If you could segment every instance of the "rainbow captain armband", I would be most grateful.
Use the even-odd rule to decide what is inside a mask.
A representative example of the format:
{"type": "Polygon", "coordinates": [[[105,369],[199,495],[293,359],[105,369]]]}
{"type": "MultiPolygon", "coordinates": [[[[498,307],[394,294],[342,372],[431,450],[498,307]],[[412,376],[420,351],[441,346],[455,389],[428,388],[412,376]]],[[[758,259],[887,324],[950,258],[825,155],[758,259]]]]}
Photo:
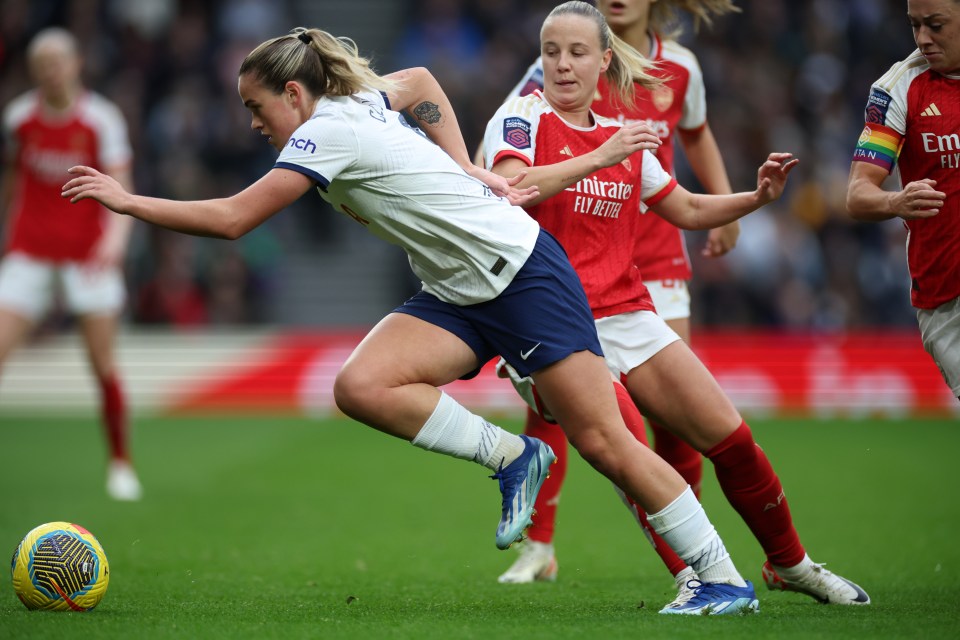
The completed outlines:
{"type": "Polygon", "coordinates": [[[867,162],[891,171],[897,160],[902,146],[902,136],[892,128],[874,123],[867,123],[860,136],[853,154],[853,161],[867,162]]]}

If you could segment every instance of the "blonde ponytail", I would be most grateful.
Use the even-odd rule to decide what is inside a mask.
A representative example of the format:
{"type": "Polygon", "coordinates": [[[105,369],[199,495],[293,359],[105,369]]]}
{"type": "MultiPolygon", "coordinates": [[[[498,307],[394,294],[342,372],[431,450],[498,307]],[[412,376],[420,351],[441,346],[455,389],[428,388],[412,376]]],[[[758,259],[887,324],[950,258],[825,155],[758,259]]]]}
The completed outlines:
{"type": "Polygon", "coordinates": [[[271,39],[259,45],[243,60],[238,75],[252,74],[262,84],[277,94],[281,93],[288,81],[300,81],[314,96],[347,96],[362,90],[378,89],[386,91],[395,88],[395,83],[382,78],[374,72],[368,59],[361,56],[355,43],[349,38],[336,37],[321,29],[297,27],[290,34],[271,39]]]}
{"type": "Polygon", "coordinates": [[[674,39],[679,36],[682,31],[678,14],[681,10],[693,16],[694,32],[698,31],[701,23],[711,27],[713,17],[741,11],[732,0],[660,0],[650,5],[649,28],[663,38],[674,39]]]}

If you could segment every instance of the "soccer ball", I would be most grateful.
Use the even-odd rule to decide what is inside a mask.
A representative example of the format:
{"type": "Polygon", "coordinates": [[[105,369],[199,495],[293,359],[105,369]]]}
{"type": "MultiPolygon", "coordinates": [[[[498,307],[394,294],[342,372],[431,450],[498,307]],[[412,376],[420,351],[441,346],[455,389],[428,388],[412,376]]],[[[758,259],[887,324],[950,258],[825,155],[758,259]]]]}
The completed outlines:
{"type": "Polygon", "coordinates": [[[27,533],[14,552],[11,564],[13,587],[18,597],[28,609],[88,611],[96,607],[105,594],[109,580],[109,566],[104,550],[94,535],[79,525],[66,522],[51,522],[39,526],[27,533]]]}

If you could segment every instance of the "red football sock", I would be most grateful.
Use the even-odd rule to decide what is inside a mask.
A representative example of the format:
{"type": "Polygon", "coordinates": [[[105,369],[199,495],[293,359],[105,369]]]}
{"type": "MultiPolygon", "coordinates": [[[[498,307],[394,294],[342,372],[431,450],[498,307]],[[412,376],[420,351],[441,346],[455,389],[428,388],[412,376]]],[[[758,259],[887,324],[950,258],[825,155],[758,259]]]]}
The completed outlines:
{"type": "Polygon", "coordinates": [[[678,437],[658,424],[651,421],[650,425],[653,433],[654,449],[657,454],[671,465],[683,478],[689,484],[695,495],[699,500],[701,490],[703,467],[702,454],[678,437]]]}
{"type": "Polygon", "coordinates": [[[127,413],[124,393],[115,375],[99,380],[102,396],[102,418],[112,459],[129,460],[127,436],[127,413]]]}
{"type": "Polygon", "coordinates": [[[532,519],[532,525],[527,533],[529,539],[543,543],[551,543],[554,535],[557,508],[561,490],[567,470],[568,456],[568,444],[566,436],[558,424],[548,422],[528,408],[524,433],[529,436],[538,438],[550,446],[557,458],[556,462],[551,466],[549,475],[545,480],[535,502],[536,513],[532,519]]]}
{"type": "Polygon", "coordinates": [[[705,454],[714,463],[716,475],[722,490],[730,503],[740,515],[758,540],[771,563],[777,566],[790,567],[800,563],[806,554],[794,527],[789,508],[781,484],[764,452],[753,440],[751,430],[744,421],[732,434],[705,454]]]}
{"type": "MultiPolygon", "coordinates": [[[[682,560],[673,550],[648,524],[646,514],[643,509],[630,498],[618,490],[627,507],[634,515],[654,549],[673,576],[687,567],[687,563],[682,560]]],[[[644,445],[648,447],[648,442],[643,418],[627,390],[622,384],[614,384],[619,408],[625,423],[636,439],[644,445]]]]}
{"type": "Polygon", "coordinates": [[[649,448],[649,443],[646,431],[646,426],[644,422],[643,417],[625,386],[619,383],[614,383],[618,407],[622,417],[628,429],[640,443],[649,448]]]}

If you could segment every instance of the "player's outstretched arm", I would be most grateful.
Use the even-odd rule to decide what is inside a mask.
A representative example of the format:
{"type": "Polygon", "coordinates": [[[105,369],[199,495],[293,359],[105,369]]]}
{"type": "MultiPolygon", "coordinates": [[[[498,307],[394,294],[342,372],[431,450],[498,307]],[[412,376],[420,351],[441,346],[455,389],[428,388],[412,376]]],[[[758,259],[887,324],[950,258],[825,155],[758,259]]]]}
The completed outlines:
{"type": "Polygon", "coordinates": [[[384,77],[396,83],[396,88],[387,94],[392,109],[405,112],[413,118],[424,133],[454,159],[465,172],[485,183],[496,195],[507,198],[512,204],[523,205],[537,195],[536,185],[524,185],[523,189],[517,186],[521,180],[507,180],[474,164],[470,157],[451,103],[436,79],[426,68],[418,67],[395,72],[384,77]]]}
{"type": "Polygon", "coordinates": [[[74,203],[87,198],[94,199],[115,212],[127,215],[173,230],[193,235],[232,239],[240,237],[303,195],[313,184],[305,175],[285,169],[273,169],[254,184],[237,194],[228,198],[197,201],[178,201],[134,195],[125,190],[117,180],[90,167],[76,166],[68,170],[74,177],[63,186],[62,195],[74,203]]]}
{"type": "Polygon", "coordinates": [[[778,199],[784,190],[789,173],[800,162],[789,153],[771,153],[758,171],[758,181],[757,190],[754,192],[759,203],[758,207],[778,199]]]}
{"type": "Polygon", "coordinates": [[[464,170],[471,176],[483,182],[498,196],[506,198],[511,204],[522,207],[531,204],[540,197],[539,186],[534,184],[523,187],[517,186],[526,179],[526,171],[522,171],[512,178],[506,178],[479,166],[474,165],[464,170]]]}
{"type": "Polygon", "coordinates": [[[881,187],[888,174],[885,169],[866,162],[855,161],[851,164],[846,203],[848,213],[852,218],[863,221],[880,221],[898,217],[906,220],[931,217],[938,214],[946,196],[944,192],[936,190],[936,180],[925,179],[909,183],[899,191],[886,191],[881,187]]]}
{"type": "Polygon", "coordinates": [[[612,166],[622,161],[630,155],[659,147],[662,142],[648,125],[641,123],[635,123],[621,127],[599,147],[589,153],[548,165],[527,166],[524,161],[510,155],[496,162],[492,169],[496,174],[513,179],[521,178],[517,184],[521,187],[536,184],[539,188],[539,194],[527,203],[532,206],[557,194],[602,168],[612,166]]]}
{"type": "MultiPolygon", "coordinates": [[[[695,176],[708,194],[726,195],[733,193],[719,147],[708,123],[700,127],[694,130],[678,129],[678,136],[682,144],[685,155],[695,176]]],[[[725,255],[735,247],[740,235],[739,222],[735,221],[710,230],[704,247],[701,252],[705,257],[719,257],[725,255]]]]}
{"type": "Polygon", "coordinates": [[[384,77],[395,83],[395,88],[387,93],[391,109],[407,113],[427,136],[439,146],[461,166],[465,168],[472,164],[452,105],[435,77],[424,66],[397,71],[384,77]]]}
{"type": "Polygon", "coordinates": [[[739,238],[740,232],[740,226],[738,220],[712,229],[710,229],[704,246],[701,251],[701,255],[712,258],[720,257],[725,255],[735,248],[739,238]]]}
{"type": "MultiPolygon", "coordinates": [[[[90,268],[95,270],[118,267],[123,265],[125,259],[134,221],[132,217],[118,214],[108,210],[103,213],[107,216],[104,232],[94,247],[86,264],[90,268]]],[[[119,166],[105,168],[104,172],[115,179],[127,192],[133,192],[132,168],[130,162],[119,166]]]]}
{"type": "Polygon", "coordinates": [[[678,227],[691,230],[704,230],[727,224],[752,212],[764,205],[780,197],[785,187],[788,175],[800,161],[788,153],[771,153],[758,171],[757,188],[754,192],[743,192],[726,195],[716,195],[694,194],[679,185],[653,208],[656,213],[678,227]]]}

